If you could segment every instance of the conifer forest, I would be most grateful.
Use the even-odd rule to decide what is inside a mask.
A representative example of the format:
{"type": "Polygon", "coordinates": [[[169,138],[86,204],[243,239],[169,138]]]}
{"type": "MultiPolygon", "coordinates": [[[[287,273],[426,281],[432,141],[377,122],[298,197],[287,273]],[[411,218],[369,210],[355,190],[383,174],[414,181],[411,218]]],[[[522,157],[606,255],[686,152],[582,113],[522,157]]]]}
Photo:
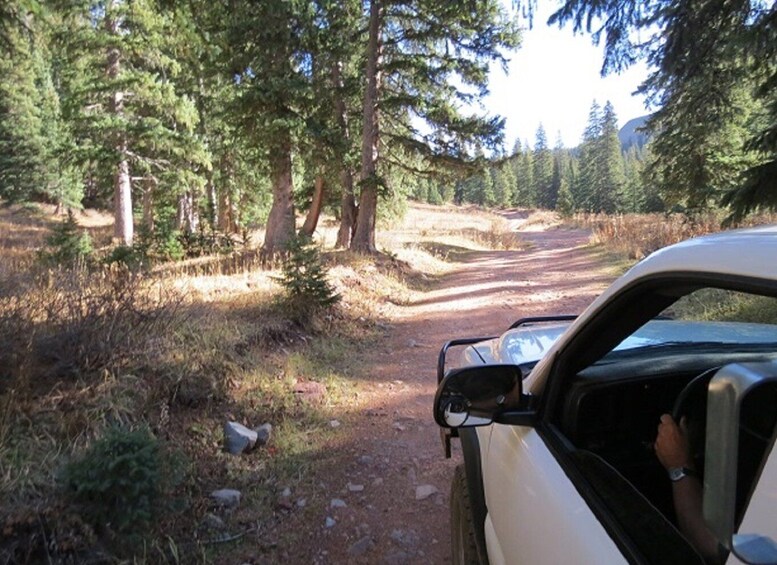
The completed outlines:
{"type": "Polygon", "coordinates": [[[200,232],[235,234],[255,225],[267,227],[262,249],[269,254],[286,249],[295,232],[295,218],[305,219],[300,231],[312,235],[323,210],[340,221],[339,247],[374,253],[376,218],[398,213],[408,197],[430,202],[474,203],[487,207],[530,206],[568,212],[692,211],[724,208],[734,220],[756,209],[777,206],[777,70],[775,6],[760,1],[606,2],[565,0],[548,23],[569,26],[606,44],[602,73],[617,72],[642,57],[652,65],[652,73],[641,88],[656,108],[644,128],[650,142],[623,146],[618,140],[616,109],[604,100],[594,101],[579,146],[565,149],[540,125],[533,140],[504,140],[503,119],[477,109],[487,90],[489,66],[503,64],[520,44],[520,28],[546,24],[530,19],[535,2],[390,0],[250,1],[152,0],[5,0],[0,11],[0,196],[4,202],[44,201],[65,208],[95,207],[113,211],[115,243],[131,247],[137,240],[200,232]]]}

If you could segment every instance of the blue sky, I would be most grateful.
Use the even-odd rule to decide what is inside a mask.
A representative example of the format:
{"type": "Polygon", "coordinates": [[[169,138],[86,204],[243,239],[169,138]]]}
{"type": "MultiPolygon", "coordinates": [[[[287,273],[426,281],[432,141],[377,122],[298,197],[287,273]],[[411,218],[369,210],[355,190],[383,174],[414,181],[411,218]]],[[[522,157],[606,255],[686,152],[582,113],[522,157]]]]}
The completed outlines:
{"type": "Polygon", "coordinates": [[[574,35],[570,26],[560,29],[556,26],[550,27],[545,23],[553,10],[554,1],[539,0],[533,28],[523,31],[521,47],[511,55],[507,75],[498,66],[491,69],[490,92],[483,105],[489,113],[506,117],[505,137],[507,148],[511,150],[516,137],[533,145],[538,124],[542,122],[551,146],[555,144],[559,131],[565,147],[579,145],[592,102],[595,98],[602,106],[609,99],[613,104],[621,126],[630,119],[647,114],[643,97],[631,95],[648,74],[647,67],[641,62],[620,75],[600,76],[603,45],[594,46],[589,35],[574,35]]]}

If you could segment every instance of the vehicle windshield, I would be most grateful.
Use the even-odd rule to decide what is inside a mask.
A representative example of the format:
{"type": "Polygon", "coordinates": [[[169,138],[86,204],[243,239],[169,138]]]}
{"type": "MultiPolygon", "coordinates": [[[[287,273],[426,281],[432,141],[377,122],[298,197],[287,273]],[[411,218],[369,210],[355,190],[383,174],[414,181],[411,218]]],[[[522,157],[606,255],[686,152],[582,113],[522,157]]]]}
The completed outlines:
{"type": "Polygon", "coordinates": [[[642,352],[661,350],[682,352],[707,350],[720,351],[774,349],[777,345],[777,299],[728,290],[704,288],[684,296],[665,310],[655,319],[651,320],[625,339],[600,361],[608,362],[621,357],[638,355],[642,352]]]}

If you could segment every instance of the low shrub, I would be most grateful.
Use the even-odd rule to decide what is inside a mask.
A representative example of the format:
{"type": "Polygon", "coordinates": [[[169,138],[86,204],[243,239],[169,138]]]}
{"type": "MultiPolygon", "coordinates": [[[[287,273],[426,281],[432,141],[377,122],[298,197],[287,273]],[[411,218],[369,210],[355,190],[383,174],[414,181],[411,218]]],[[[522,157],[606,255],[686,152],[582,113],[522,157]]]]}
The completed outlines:
{"type": "Polygon", "coordinates": [[[159,515],[166,508],[165,495],[179,483],[181,477],[176,468],[175,457],[165,451],[162,445],[147,428],[129,429],[114,427],[109,430],[79,457],[67,464],[62,475],[62,482],[79,509],[80,515],[100,533],[122,534],[130,539],[145,535],[155,523],[159,515]]]}
{"type": "Polygon", "coordinates": [[[59,268],[41,273],[25,281],[27,291],[22,295],[13,295],[14,285],[0,283],[0,349],[4,363],[3,371],[11,379],[25,375],[29,378],[44,377],[60,378],[93,375],[101,371],[118,369],[145,351],[148,339],[165,333],[171,325],[183,297],[171,288],[149,283],[143,274],[130,272],[126,267],[112,266],[96,270],[59,268]]]}

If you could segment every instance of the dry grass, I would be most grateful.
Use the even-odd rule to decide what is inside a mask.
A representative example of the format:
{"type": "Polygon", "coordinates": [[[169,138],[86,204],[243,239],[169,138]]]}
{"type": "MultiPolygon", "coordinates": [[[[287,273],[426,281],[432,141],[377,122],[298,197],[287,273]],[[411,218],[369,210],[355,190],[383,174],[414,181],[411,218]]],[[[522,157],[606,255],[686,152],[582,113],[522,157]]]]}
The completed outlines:
{"type": "MultiPolygon", "coordinates": [[[[577,214],[570,221],[571,225],[592,230],[591,242],[595,244],[601,244],[610,250],[631,260],[638,260],[663,247],[694,237],[721,231],[722,214],[709,213],[691,218],[683,214],[627,214],[623,215],[587,214],[577,214]]],[[[777,215],[761,214],[749,218],[738,227],[743,227],[768,224],[777,222],[777,215]]]]}
{"type": "MultiPolygon", "coordinates": [[[[337,225],[325,218],[317,235],[333,284],[343,301],[306,331],[291,324],[276,305],[278,271],[262,269],[256,251],[161,265],[143,277],[117,271],[45,271],[35,266],[34,257],[58,219],[51,208],[0,207],[0,358],[0,510],[0,560],[20,561],[20,548],[34,552],[26,560],[33,563],[53,538],[58,545],[54,558],[79,560],[95,541],[94,532],[71,511],[59,514],[67,500],[56,484],[63,463],[90,446],[109,425],[148,425],[159,437],[184,452],[192,468],[185,492],[189,505],[186,513],[162,521],[159,532],[176,540],[189,539],[207,510],[207,492],[227,485],[244,491],[248,501],[230,520],[235,524],[273,515],[277,491],[285,484],[303,488],[316,459],[315,452],[337,442],[339,433],[326,423],[363,408],[364,400],[360,352],[382,333],[383,319],[395,305],[407,302],[416,287],[451,268],[451,261],[474,250],[516,248],[522,245],[503,218],[477,210],[417,205],[392,230],[379,232],[378,245],[385,252],[374,258],[331,249],[337,225]],[[221,452],[221,430],[226,419],[256,426],[268,420],[276,429],[269,449],[238,459],[221,452]],[[302,403],[293,391],[299,381],[323,383],[327,395],[319,404],[302,403]]],[[[89,211],[76,215],[98,244],[109,240],[111,226],[107,215],[89,211]]],[[[202,560],[203,548],[189,542],[179,547],[188,561],[202,560]]]]}

